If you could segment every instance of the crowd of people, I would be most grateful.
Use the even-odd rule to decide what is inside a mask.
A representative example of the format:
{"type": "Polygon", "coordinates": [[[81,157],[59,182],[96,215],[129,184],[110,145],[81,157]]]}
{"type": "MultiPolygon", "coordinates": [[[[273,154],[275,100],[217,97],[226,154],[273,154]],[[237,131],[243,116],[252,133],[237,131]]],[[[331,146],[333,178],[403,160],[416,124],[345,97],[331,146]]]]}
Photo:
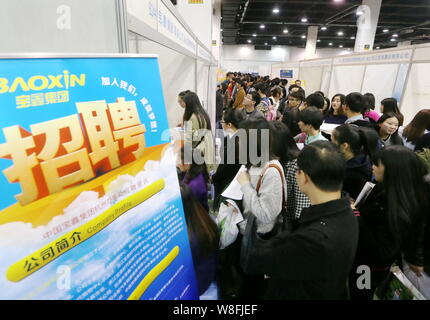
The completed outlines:
{"type": "MultiPolygon", "coordinates": [[[[330,98],[320,91],[306,95],[300,81],[288,86],[287,80],[229,72],[217,91],[216,129],[222,129],[223,139],[220,151],[221,163],[215,167],[208,163],[186,163],[183,149],[179,156],[178,170],[194,264],[201,296],[216,287],[214,298],[226,300],[243,299],[345,299],[370,300],[388,277],[391,265],[408,266],[419,278],[430,274],[430,109],[422,109],[406,126],[396,98],[388,98],[381,101],[380,113],[375,111],[375,96],[370,93],[339,93],[330,98]],[[232,210],[233,214],[241,214],[244,219],[237,225],[238,235],[233,242],[221,250],[219,245],[223,226],[217,225],[215,216],[221,204],[230,205],[224,191],[233,185],[243,198],[233,200],[239,210],[232,210]],[[362,265],[370,270],[370,286],[359,286],[362,265]],[[267,153],[265,160],[254,161],[250,149],[256,149],[258,155],[267,153]],[[232,157],[227,148],[232,145],[235,152],[232,157]],[[207,194],[213,185],[212,202],[207,194]],[[331,130],[322,130],[325,124],[331,124],[331,130]],[[268,133],[268,141],[263,139],[264,133],[268,133]]],[[[209,118],[195,93],[188,91],[179,93],[178,102],[184,109],[183,124],[191,120],[193,132],[202,129],[211,130],[209,118]]],[[[204,158],[209,151],[198,147],[203,141],[196,139],[192,144],[204,158]]]]}

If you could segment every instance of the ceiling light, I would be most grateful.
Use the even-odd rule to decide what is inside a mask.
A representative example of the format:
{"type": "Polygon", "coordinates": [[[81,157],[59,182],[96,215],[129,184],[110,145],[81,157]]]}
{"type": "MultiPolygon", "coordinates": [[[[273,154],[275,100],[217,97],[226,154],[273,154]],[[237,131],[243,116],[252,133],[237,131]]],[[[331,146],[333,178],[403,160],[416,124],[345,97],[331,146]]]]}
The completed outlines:
{"type": "Polygon", "coordinates": [[[320,29],[323,31],[327,30],[327,27],[324,26],[320,29]]]}
{"type": "Polygon", "coordinates": [[[379,48],[381,47],[376,47],[377,50],[381,49],[379,48]]]}
{"type": "Polygon", "coordinates": [[[277,12],[278,14],[280,10],[279,9],[279,8],[274,8],[273,11],[273,13],[277,14],[277,12]]]}
{"type": "Polygon", "coordinates": [[[246,41],[249,43],[252,43],[252,41],[250,40],[246,41]]]}
{"type": "Polygon", "coordinates": [[[253,38],[254,37],[258,36],[256,34],[252,34],[253,38]]]}
{"type": "Polygon", "coordinates": [[[266,41],[265,45],[267,46],[268,44],[266,41]]]}
{"type": "Polygon", "coordinates": [[[276,40],[277,39],[275,35],[274,37],[271,38],[274,40],[276,40]]]}
{"type": "Polygon", "coordinates": [[[394,42],[398,40],[394,38],[393,38],[389,41],[394,42]]]}
{"type": "Polygon", "coordinates": [[[356,13],[357,16],[360,16],[364,14],[364,12],[360,10],[359,9],[356,13]]]}
{"type": "Polygon", "coordinates": [[[302,35],[301,38],[304,39],[307,37],[304,35],[302,35]]]}
{"type": "Polygon", "coordinates": [[[343,48],[343,45],[339,45],[339,48],[343,48]]]}
{"type": "Polygon", "coordinates": [[[284,29],[283,32],[284,33],[288,33],[288,29],[284,29]]]}
{"type": "Polygon", "coordinates": [[[320,38],[319,40],[318,38],[317,42],[321,42],[320,38]]]}
{"type": "Polygon", "coordinates": [[[332,46],[333,44],[334,43],[329,43],[329,46],[332,46]]]}
{"type": "Polygon", "coordinates": [[[303,17],[301,20],[301,22],[305,23],[309,21],[308,20],[306,17],[303,17]]]}
{"type": "Polygon", "coordinates": [[[344,34],[344,32],[340,31],[336,34],[339,36],[343,36],[344,34]]]}
{"type": "Polygon", "coordinates": [[[334,0],[335,3],[339,3],[345,1],[343,0],[334,0]]]}
{"type": "Polygon", "coordinates": [[[262,23],[260,26],[261,29],[264,29],[265,27],[264,23],[263,25],[262,23]]]}
{"type": "Polygon", "coordinates": [[[398,36],[398,34],[393,34],[392,37],[397,38],[398,36]]]}
{"type": "Polygon", "coordinates": [[[352,40],[354,40],[356,38],[353,36],[349,38],[352,40]]]}
{"type": "Polygon", "coordinates": [[[383,29],[384,34],[385,33],[388,33],[389,31],[389,29],[383,29]]]}

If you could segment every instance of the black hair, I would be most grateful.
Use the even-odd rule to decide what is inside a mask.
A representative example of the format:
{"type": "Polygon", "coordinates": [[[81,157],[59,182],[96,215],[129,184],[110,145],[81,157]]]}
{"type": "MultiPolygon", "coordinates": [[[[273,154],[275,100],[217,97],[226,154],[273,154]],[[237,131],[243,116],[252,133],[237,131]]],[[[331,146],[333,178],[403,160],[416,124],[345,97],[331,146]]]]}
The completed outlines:
{"type": "Polygon", "coordinates": [[[182,99],[185,103],[185,111],[183,117],[183,122],[189,121],[193,114],[196,116],[199,123],[200,129],[204,129],[211,130],[211,124],[210,119],[206,111],[204,110],[196,93],[190,91],[184,95],[182,99]]]}
{"type": "Polygon", "coordinates": [[[405,230],[416,222],[422,223],[422,217],[429,212],[429,195],[424,181],[424,177],[428,172],[424,164],[414,152],[405,147],[396,145],[387,147],[378,151],[374,159],[376,165],[382,164],[384,166],[383,185],[387,201],[387,206],[386,210],[391,234],[395,239],[398,244],[402,241],[401,237],[405,230]]]}
{"type": "Polygon", "coordinates": [[[318,109],[315,107],[309,107],[300,112],[299,117],[299,121],[301,121],[305,124],[307,125],[311,125],[315,130],[319,130],[324,120],[324,118],[323,114],[320,109],[318,109]]]}
{"type": "Polygon", "coordinates": [[[414,144],[418,142],[419,138],[424,135],[425,130],[430,130],[430,109],[423,109],[418,112],[414,117],[412,121],[404,128],[403,135],[406,139],[414,144]]]}
{"type": "Polygon", "coordinates": [[[325,94],[321,91],[317,91],[313,93],[321,95],[324,99],[325,98],[325,94]]]}
{"type": "Polygon", "coordinates": [[[308,96],[305,101],[308,107],[315,107],[319,109],[323,109],[324,105],[324,97],[319,94],[312,94],[308,96]]]}
{"type": "Polygon", "coordinates": [[[288,95],[288,97],[291,97],[297,99],[301,101],[304,101],[305,99],[304,95],[299,91],[295,92],[293,92],[288,95]]]}
{"type": "Polygon", "coordinates": [[[276,78],[272,80],[271,85],[272,86],[277,86],[280,84],[281,80],[278,78],[276,78]]]}
{"type": "Polygon", "coordinates": [[[308,175],[313,183],[321,190],[328,192],[334,192],[342,190],[343,183],[346,169],[346,162],[343,156],[337,147],[333,143],[326,141],[317,141],[305,146],[298,156],[298,168],[308,175]]]}
{"type": "Polygon", "coordinates": [[[282,164],[285,165],[289,162],[297,158],[300,151],[296,144],[292,135],[290,131],[287,126],[283,123],[278,121],[271,121],[270,124],[274,139],[273,144],[273,152],[279,159],[282,164]]]}
{"type": "Polygon", "coordinates": [[[399,121],[399,126],[401,126],[403,125],[404,117],[402,113],[400,111],[398,105],[397,99],[393,98],[386,98],[381,101],[381,103],[383,106],[383,114],[388,113],[392,113],[396,114],[399,121]]]}
{"type": "Polygon", "coordinates": [[[347,105],[352,112],[358,113],[362,113],[365,107],[365,102],[364,97],[361,93],[355,92],[348,94],[345,99],[345,105],[347,105]]]}
{"type": "Polygon", "coordinates": [[[272,88],[270,92],[271,96],[281,96],[282,92],[282,89],[280,87],[276,86],[272,88]]]}
{"type": "Polygon", "coordinates": [[[268,95],[269,87],[270,86],[266,83],[262,82],[263,83],[259,83],[254,86],[254,87],[257,92],[260,91],[261,91],[262,94],[267,95],[268,95]]]}
{"type": "Polygon", "coordinates": [[[293,84],[289,86],[288,90],[290,93],[292,89],[297,88],[301,88],[301,87],[295,84],[293,84]]]}
{"type": "Polygon", "coordinates": [[[257,91],[254,91],[250,93],[252,100],[255,101],[255,105],[256,107],[259,103],[260,105],[261,99],[261,98],[257,91]]]}
{"type": "Polygon", "coordinates": [[[285,86],[288,84],[288,80],[286,79],[281,79],[281,83],[284,87],[285,86]]]}
{"type": "Polygon", "coordinates": [[[182,91],[178,94],[181,98],[182,97],[191,92],[190,90],[184,90],[186,91],[182,91]]]}
{"type": "Polygon", "coordinates": [[[244,114],[243,110],[237,109],[226,109],[223,114],[223,120],[227,123],[231,123],[235,128],[239,128],[240,122],[241,122],[246,118],[244,114]]]}
{"type": "Polygon", "coordinates": [[[256,156],[261,157],[263,156],[263,152],[267,151],[269,160],[274,159],[273,148],[273,134],[268,121],[263,117],[250,117],[240,123],[240,129],[244,129],[246,133],[246,146],[241,146],[242,150],[247,150],[246,164],[247,170],[253,166],[260,166],[263,164],[261,162],[257,163],[253,163],[251,156],[251,151],[256,149],[256,156]],[[263,145],[264,141],[262,141],[263,133],[268,134],[269,136],[269,145],[263,145]],[[256,130],[256,136],[250,134],[251,130],[256,130]]]}
{"type": "MultiPolygon", "coordinates": [[[[341,110],[340,114],[344,114],[342,106],[344,105],[346,100],[346,96],[342,94],[336,94],[332,97],[331,104],[332,104],[335,98],[338,97],[340,98],[341,103],[340,112],[341,110]]],[[[330,109],[329,114],[334,114],[334,110],[332,106],[330,106],[330,109]]]]}
{"type": "Polygon", "coordinates": [[[328,109],[324,110],[324,115],[325,115],[329,114],[331,105],[330,99],[328,97],[324,97],[325,103],[327,104],[327,108],[328,109]]]}
{"type": "Polygon", "coordinates": [[[365,112],[376,109],[375,108],[376,100],[375,96],[371,93],[365,93],[364,96],[366,103],[365,108],[365,112]]]}
{"type": "MultiPolygon", "coordinates": [[[[400,120],[397,114],[393,113],[389,112],[391,113],[385,113],[381,116],[377,122],[375,127],[379,135],[381,127],[379,126],[388,119],[393,117],[397,119],[399,122],[400,123],[400,120]]],[[[400,137],[398,133],[398,129],[397,128],[396,132],[391,135],[391,141],[396,145],[403,145],[403,141],[401,137],[400,137]]],[[[400,127],[400,124],[399,125],[398,127],[400,127]]]]}
{"type": "Polygon", "coordinates": [[[218,250],[219,246],[219,232],[216,224],[209,215],[206,210],[197,199],[190,188],[184,183],[180,182],[180,187],[183,206],[186,223],[190,241],[196,240],[198,244],[197,246],[190,246],[200,248],[198,254],[203,257],[208,257],[218,250]]]}
{"type": "Polygon", "coordinates": [[[379,138],[376,132],[370,128],[361,127],[354,125],[345,124],[335,128],[332,135],[339,145],[344,143],[348,143],[350,149],[354,156],[357,156],[361,154],[367,154],[371,160],[377,150],[378,142],[379,138]]]}
{"type": "Polygon", "coordinates": [[[234,79],[235,83],[239,84],[240,86],[244,87],[244,83],[241,79],[237,78],[238,79],[234,79]]]}

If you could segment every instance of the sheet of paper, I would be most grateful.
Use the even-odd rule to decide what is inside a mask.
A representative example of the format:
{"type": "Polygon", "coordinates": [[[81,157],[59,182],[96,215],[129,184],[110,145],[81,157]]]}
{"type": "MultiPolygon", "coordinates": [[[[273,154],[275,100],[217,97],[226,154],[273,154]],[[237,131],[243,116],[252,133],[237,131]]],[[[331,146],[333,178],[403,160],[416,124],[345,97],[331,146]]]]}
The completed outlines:
{"type": "Polygon", "coordinates": [[[334,129],[340,125],[338,124],[333,124],[323,123],[320,128],[321,131],[327,134],[328,134],[332,135],[331,134],[334,129]]]}
{"type": "Polygon", "coordinates": [[[354,204],[355,208],[363,199],[365,199],[367,196],[371,191],[375,185],[374,183],[370,182],[366,182],[362,190],[358,196],[354,204]]]}
{"type": "Polygon", "coordinates": [[[224,191],[222,194],[223,197],[235,200],[242,200],[243,196],[243,194],[241,190],[241,186],[237,180],[237,175],[238,177],[239,173],[246,170],[246,167],[242,165],[237,174],[230,184],[224,191]]]}

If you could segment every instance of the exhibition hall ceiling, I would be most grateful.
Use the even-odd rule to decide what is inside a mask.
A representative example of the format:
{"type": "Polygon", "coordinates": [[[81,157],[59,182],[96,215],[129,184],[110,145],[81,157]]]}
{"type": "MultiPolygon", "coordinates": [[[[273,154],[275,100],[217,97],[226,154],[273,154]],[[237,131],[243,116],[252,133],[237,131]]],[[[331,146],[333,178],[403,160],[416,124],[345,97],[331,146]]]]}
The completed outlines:
{"type": "MultiPolygon", "coordinates": [[[[318,38],[318,48],[338,47],[353,48],[357,31],[357,20],[361,13],[359,8],[363,0],[280,0],[276,1],[266,0],[222,0],[222,20],[221,25],[223,44],[251,44],[260,46],[285,45],[305,47],[308,26],[319,25],[318,38]]],[[[430,41],[430,0],[382,0],[382,6],[375,41],[375,48],[387,48],[397,46],[398,42],[411,41],[413,45],[430,41]]]]}

